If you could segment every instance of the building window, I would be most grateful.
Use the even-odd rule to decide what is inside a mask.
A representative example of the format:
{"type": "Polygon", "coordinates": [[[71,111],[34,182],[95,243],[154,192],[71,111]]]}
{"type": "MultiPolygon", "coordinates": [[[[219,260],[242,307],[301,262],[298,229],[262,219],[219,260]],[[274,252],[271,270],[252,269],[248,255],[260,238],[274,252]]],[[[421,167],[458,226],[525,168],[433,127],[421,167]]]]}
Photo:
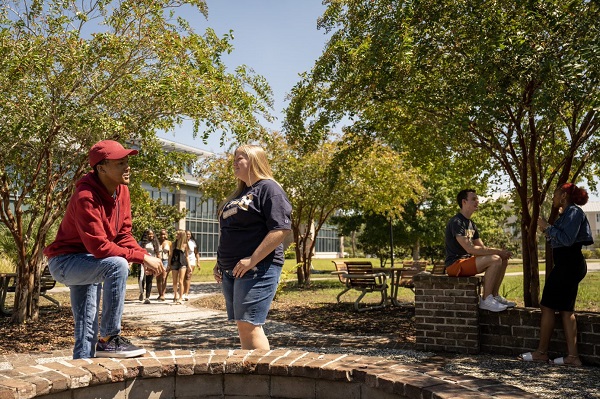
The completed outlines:
{"type": "Polygon", "coordinates": [[[337,228],[333,227],[334,226],[323,225],[318,234],[316,240],[315,248],[315,252],[333,252],[338,253],[340,252],[339,239],[337,231],[337,228]]]}
{"type": "Polygon", "coordinates": [[[147,189],[150,195],[151,199],[155,200],[160,199],[162,204],[164,205],[168,205],[172,206],[175,205],[174,196],[174,194],[170,192],[161,191],[154,188],[149,188],[147,189]]]}
{"type": "Polygon", "coordinates": [[[188,194],[186,198],[186,207],[187,211],[186,224],[186,229],[192,232],[198,246],[199,255],[203,258],[210,257],[216,257],[217,253],[219,229],[217,215],[217,203],[212,199],[205,199],[198,195],[188,194]]]}
{"type": "Polygon", "coordinates": [[[596,222],[599,223],[600,223],[600,213],[597,213],[596,216],[596,222]]]}

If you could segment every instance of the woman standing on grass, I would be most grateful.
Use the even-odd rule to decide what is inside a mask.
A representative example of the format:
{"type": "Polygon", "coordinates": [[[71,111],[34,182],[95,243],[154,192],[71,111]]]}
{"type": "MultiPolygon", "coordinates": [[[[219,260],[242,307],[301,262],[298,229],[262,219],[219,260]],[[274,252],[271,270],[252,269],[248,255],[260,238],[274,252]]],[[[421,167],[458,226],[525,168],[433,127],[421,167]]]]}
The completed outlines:
{"type": "Polygon", "coordinates": [[[187,240],[185,230],[178,230],[176,233],[176,239],[173,246],[169,260],[169,268],[173,274],[172,278],[173,280],[173,292],[174,296],[173,301],[174,304],[181,304],[183,289],[184,279],[188,263],[187,258],[187,240]]]}
{"type": "Polygon", "coordinates": [[[242,349],[270,349],[269,343],[262,327],[265,321],[281,275],[284,258],[282,242],[291,229],[291,205],[283,189],[273,178],[272,172],[263,149],[253,145],[242,145],[235,150],[233,164],[234,174],[237,180],[237,188],[219,207],[218,211],[220,228],[220,237],[217,255],[217,263],[213,270],[215,281],[221,282],[226,304],[228,319],[236,321],[242,349]]]}
{"type": "Polygon", "coordinates": [[[540,338],[537,350],[531,353],[525,353],[521,355],[522,360],[545,362],[549,361],[548,350],[555,323],[555,312],[559,312],[562,320],[568,353],[566,357],[555,358],[551,363],[563,365],[582,366],[576,345],[577,327],[574,311],[579,282],[583,279],[587,272],[587,265],[581,250],[583,246],[593,244],[590,225],[584,212],[579,206],[587,203],[588,199],[587,192],[571,183],[565,183],[555,190],[553,198],[553,207],[561,208],[560,216],[552,226],[541,217],[538,221],[538,225],[551,243],[554,262],[554,267],[546,278],[541,303],[541,315],[540,338]]]}

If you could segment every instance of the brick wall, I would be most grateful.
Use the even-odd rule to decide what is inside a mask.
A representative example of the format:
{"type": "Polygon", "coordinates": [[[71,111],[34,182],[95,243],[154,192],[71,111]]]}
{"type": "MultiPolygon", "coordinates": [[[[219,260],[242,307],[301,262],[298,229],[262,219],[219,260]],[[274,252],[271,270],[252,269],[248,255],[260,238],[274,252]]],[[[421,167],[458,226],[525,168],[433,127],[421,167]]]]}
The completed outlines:
{"type": "Polygon", "coordinates": [[[414,277],[415,291],[415,311],[416,341],[418,349],[426,351],[441,351],[471,354],[480,353],[478,298],[480,279],[476,277],[469,277],[449,278],[445,276],[438,276],[425,273],[421,273],[414,277]]]}
{"type": "MultiPolygon", "coordinates": [[[[513,308],[503,312],[496,313],[478,309],[477,303],[482,277],[459,278],[422,273],[414,277],[415,287],[416,338],[419,349],[424,350],[464,353],[476,353],[481,352],[506,355],[516,355],[537,349],[541,313],[538,309],[528,308],[513,308]]],[[[578,336],[578,349],[583,362],[589,365],[600,365],[600,313],[581,313],[577,312],[578,336]]],[[[557,313],[554,333],[549,351],[552,358],[567,354],[561,318],[557,313]]]]}
{"type": "MultiPolygon", "coordinates": [[[[481,351],[506,355],[517,355],[524,352],[535,350],[538,344],[541,313],[538,309],[528,308],[515,308],[499,313],[482,311],[480,315],[480,345],[481,351]]],[[[582,313],[576,312],[578,331],[577,339],[580,356],[584,363],[590,365],[600,365],[600,313],[582,313]]],[[[567,351],[561,317],[557,312],[555,316],[555,329],[551,341],[549,352],[551,358],[567,355],[567,351]]]]}
{"type": "Polygon", "coordinates": [[[496,381],[467,379],[438,370],[404,365],[384,358],[334,354],[325,354],[279,349],[270,351],[216,350],[154,352],[145,357],[130,359],[85,359],[47,363],[0,371],[0,399],[18,399],[40,397],[48,399],[74,399],[93,398],[138,399],[159,398],[164,399],[255,398],[361,399],[444,398],[457,397],[477,399],[501,398],[505,399],[532,398],[536,396],[496,381]]]}

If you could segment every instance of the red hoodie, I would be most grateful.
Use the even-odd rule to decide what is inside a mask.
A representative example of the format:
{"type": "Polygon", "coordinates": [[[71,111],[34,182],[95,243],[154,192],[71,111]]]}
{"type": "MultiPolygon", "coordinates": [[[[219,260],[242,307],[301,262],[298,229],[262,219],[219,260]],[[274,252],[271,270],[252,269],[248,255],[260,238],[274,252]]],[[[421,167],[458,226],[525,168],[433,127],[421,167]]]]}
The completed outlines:
{"type": "Polygon", "coordinates": [[[55,241],[44,249],[44,254],[49,258],[60,255],[76,253],[90,253],[96,258],[105,258],[113,256],[119,256],[125,258],[128,262],[142,263],[147,252],[139,246],[132,234],[131,212],[129,191],[127,185],[119,185],[116,190],[114,199],[94,172],[90,172],[76,183],[76,189],[70,200],[64,217],[59,228],[55,241]]]}

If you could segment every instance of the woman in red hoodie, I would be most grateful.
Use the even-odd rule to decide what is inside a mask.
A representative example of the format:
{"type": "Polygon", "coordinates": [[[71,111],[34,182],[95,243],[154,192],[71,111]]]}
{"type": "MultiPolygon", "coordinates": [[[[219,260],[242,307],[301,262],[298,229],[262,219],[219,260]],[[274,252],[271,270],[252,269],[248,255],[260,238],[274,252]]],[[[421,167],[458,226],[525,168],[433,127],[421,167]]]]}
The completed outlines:
{"type": "Polygon", "coordinates": [[[75,342],[73,358],[108,357],[132,357],[144,354],[145,350],[134,345],[120,334],[129,262],[144,264],[147,273],[157,274],[163,271],[162,260],[150,256],[138,244],[131,232],[131,212],[128,185],[130,181],[130,169],[127,156],[137,154],[138,150],[126,149],[117,141],[105,140],[95,144],[89,151],[89,164],[94,169],[76,183],[76,189],[70,200],[54,242],[44,249],[44,253],[49,259],[49,269],[55,280],[69,286],[72,310],[75,324],[75,342]],[[103,293],[103,313],[99,330],[99,303],[103,293]]]}

